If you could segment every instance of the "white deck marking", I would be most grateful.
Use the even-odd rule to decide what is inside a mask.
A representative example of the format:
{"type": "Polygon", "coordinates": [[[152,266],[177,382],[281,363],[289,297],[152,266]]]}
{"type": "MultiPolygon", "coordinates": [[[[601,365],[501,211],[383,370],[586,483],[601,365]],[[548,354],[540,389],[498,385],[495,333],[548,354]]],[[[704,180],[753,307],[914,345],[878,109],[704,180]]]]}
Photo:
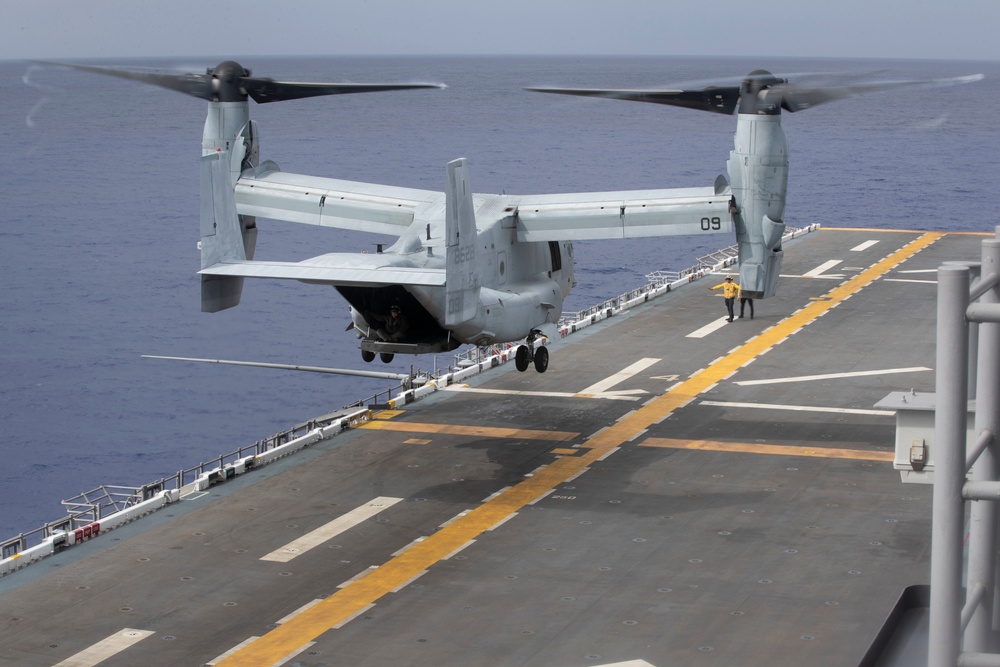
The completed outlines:
{"type": "Polygon", "coordinates": [[[868,376],[892,374],[928,371],[933,369],[925,367],[909,367],[907,368],[899,368],[875,370],[801,376],[757,380],[739,381],[732,383],[737,385],[745,386],[798,382],[859,377],[868,376]]]}
{"type": "Polygon", "coordinates": [[[449,391],[473,393],[482,393],[504,395],[518,395],[544,397],[574,397],[575,393],[565,392],[522,391],[520,390],[499,390],[478,388],[474,388],[464,384],[454,384],[441,388],[444,390],[449,391]]]}
{"type": "Polygon", "coordinates": [[[584,394],[600,394],[641,372],[659,361],[659,358],[643,358],[624,369],[582,390],[577,393],[584,394]]]}
{"type": "Polygon", "coordinates": [[[843,260],[830,260],[826,262],[808,272],[803,274],[803,277],[817,278],[821,277],[825,278],[844,277],[840,275],[824,275],[825,271],[834,267],[842,263],[843,260]]]}
{"type": "Polygon", "coordinates": [[[728,317],[723,317],[708,324],[685,336],[689,338],[702,338],[725,326],[728,322],[728,317]]]}
{"type": "Polygon", "coordinates": [[[635,401],[640,399],[632,394],[644,394],[649,393],[644,389],[623,390],[584,395],[580,393],[562,392],[548,392],[513,390],[474,388],[463,385],[450,385],[441,389],[451,391],[489,394],[568,398],[590,398],[614,400],[624,400],[635,401]]]}
{"type": "MultiPolygon", "coordinates": [[[[925,284],[937,284],[937,280],[903,279],[905,278],[884,278],[884,282],[905,282],[925,284]]],[[[916,269],[912,270],[903,270],[895,272],[898,274],[920,274],[929,273],[936,274],[939,269],[916,269]]]]}
{"type": "Polygon", "coordinates": [[[852,252],[860,252],[865,250],[875,245],[880,241],[876,240],[869,240],[851,249],[852,252]]]}
{"type": "Polygon", "coordinates": [[[836,408],[816,406],[803,406],[774,404],[706,401],[701,401],[699,405],[723,407],[762,409],[810,412],[887,416],[894,416],[896,411],[889,411],[861,409],[836,408]]]}
{"type": "Polygon", "coordinates": [[[615,663],[607,663],[603,665],[598,665],[594,667],[655,667],[653,664],[641,659],[638,659],[615,663]]]}
{"type": "Polygon", "coordinates": [[[385,497],[378,497],[365,504],[320,527],[280,548],[264,556],[259,560],[278,562],[287,562],[324,542],[374,516],[402,500],[401,498],[385,497]]]}
{"type": "Polygon", "coordinates": [[[659,358],[643,358],[620,371],[590,386],[579,392],[551,392],[474,388],[464,385],[450,385],[442,389],[453,391],[490,394],[568,398],[595,398],[599,399],[637,401],[640,395],[647,394],[645,389],[636,389],[607,391],[612,387],[632,377],[658,362],[659,358]]]}
{"type": "Polygon", "coordinates": [[[115,655],[155,633],[154,631],[124,628],[97,643],[58,663],[53,667],[92,667],[115,655]]]}

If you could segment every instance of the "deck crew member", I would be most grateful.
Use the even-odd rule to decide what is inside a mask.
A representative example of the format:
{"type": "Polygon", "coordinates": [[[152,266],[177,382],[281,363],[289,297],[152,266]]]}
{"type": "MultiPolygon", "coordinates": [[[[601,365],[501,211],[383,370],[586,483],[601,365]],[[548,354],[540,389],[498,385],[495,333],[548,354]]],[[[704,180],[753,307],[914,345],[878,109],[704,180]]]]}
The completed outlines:
{"type": "Polygon", "coordinates": [[[734,322],[734,309],[735,299],[740,295],[740,285],[734,282],[731,276],[727,276],[724,282],[708,289],[713,290],[722,288],[726,306],[728,313],[728,317],[727,322],[734,322]]]}

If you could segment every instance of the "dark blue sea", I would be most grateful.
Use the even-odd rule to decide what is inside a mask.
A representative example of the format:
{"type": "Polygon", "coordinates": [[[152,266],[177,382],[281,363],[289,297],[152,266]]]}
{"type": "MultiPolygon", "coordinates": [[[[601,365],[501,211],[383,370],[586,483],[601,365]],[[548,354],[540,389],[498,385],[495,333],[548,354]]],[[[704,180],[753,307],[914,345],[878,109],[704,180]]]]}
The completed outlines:
{"type": "MultiPolygon", "coordinates": [[[[134,486],[165,477],[387,388],[387,381],[143,359],[148,354],[380,369],[362,364],[353,335],[345,332],[348,308],[333,289],[288,282],[248,281],[240,307],[213,315],[199,311],[199,146],[206,108],[202,101],[124,81],[19,62],[0,62],[0,203],[0,540],[65,515],[60,501],[103,484],[134,486]]],[[[521,89],[531,85],[636,88],[709,80],[729,81],[759,67],[778,73],[829,73],[873,79],[904,79],[986,73],[982,83],[943,89],[912,89],[859,97],[784,117],[791,155],[787,224],[991,231],[998,222],[1000,62],[570,57],[261,58],[240,58],[257,76],[306,81],[430,81],[448,83],[448,89],[345,96],[251,107],[262,133],[262,158],[278,161],[284,171],[443,190],[447,161],[468,157],[475,192],[522,193],[706,186],[725,170],[736,118],[652,105],[533,94],[521,89]]],[[[576,311],[645,283],[646,272],[681,268],[734,240],[713,237],[576,244],[578,286],[564,309],[576,311]]],[[[291,261],[330,251],[361,251],[384,239],[261,220],[257,256],[291,261]]],[[[224,59],[103,63],[202,69],[224,59]]],[[[397,357],[393,370],[432,369],[431,358],[397,357]]]]}

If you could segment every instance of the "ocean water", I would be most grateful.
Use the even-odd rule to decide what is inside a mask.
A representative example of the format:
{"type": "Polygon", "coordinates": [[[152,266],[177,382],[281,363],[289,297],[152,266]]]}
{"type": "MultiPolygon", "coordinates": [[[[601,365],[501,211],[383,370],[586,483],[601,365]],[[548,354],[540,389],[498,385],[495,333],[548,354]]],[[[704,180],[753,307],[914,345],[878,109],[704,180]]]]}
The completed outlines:
{"type": "MultiPolygon", "coordinates": [[[[3,157],[0,244],[0,539],[64,516],[60,501],[103,484],[133,486],[162,478],[388,387],[387,381],[141,359],[150,354],[382,369],[361,363],[353,334],[345,333],[347,306],[332,289],[287,282],[247,281],[241,307],[213,315],[199,312],[198,165],[204,102],[131,82],[17,62],[0,62],[0,145],[3,157]]],[[[755,68],[890,80],[986,73],[980,83],[944,89],[917,88],[859,97],[783,117],[791,155],[787,224],[990,231],[997,225],[1000,63],[838,60],[564,57],[239,58],[259,76],[304,81],[436,81],[448,89],[344,96],[251,107],[262,133],[262,158],[275,160],[285,171],[442,190],[448,160],[469,158],[475,192],[520,193],[707,186],[725,169],[736,118],[651,105],[533,94],[521,89],[531,85],[637,88],[710,80],[730,81],[755,68]]],[[[689,267],[695,258],[734,242],[726,236],[576,243],[577,285],[564,309],[578,310],[643,284],[648,271],[689,267]]],[[[257,256],[290,261],[333,250],[362,250],[387,239],[261,220],[257,256]]],[[[201,70],[223,58],[115,63],[201,70]]],[[[431,369],[433,359],[398,356],[390,370],[431,369]]]]}

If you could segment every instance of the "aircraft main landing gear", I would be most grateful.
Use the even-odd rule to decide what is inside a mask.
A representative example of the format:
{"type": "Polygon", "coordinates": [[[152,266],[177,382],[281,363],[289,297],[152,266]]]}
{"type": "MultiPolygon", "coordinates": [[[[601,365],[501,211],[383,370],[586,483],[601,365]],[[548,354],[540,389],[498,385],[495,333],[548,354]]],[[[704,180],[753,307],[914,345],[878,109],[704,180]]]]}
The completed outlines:
{"type": "Polygon", "coordinates": [[[549,354],[547,348],[541,345],[535,348],[535,340],[540,337],[544,337],[539,330],[533,330],[526,339],[526,344],[519,346],[515,353],[515,366],[519,372],[523,372],[527,370],[529,364],[533,362],[537,372],[543,373],[547,370],[549,358],[549,354]]]}
{"type": "MultiPolygon", "coordinates": [[[[368,363],[372,362],[376,358],[376,353],[369,350],[361,350],[361,356],[363,360],[368,363]]],[[[377,354],[383,363],[391,363],[394,358],[394,353],[381,352],[377,354]]]]}

